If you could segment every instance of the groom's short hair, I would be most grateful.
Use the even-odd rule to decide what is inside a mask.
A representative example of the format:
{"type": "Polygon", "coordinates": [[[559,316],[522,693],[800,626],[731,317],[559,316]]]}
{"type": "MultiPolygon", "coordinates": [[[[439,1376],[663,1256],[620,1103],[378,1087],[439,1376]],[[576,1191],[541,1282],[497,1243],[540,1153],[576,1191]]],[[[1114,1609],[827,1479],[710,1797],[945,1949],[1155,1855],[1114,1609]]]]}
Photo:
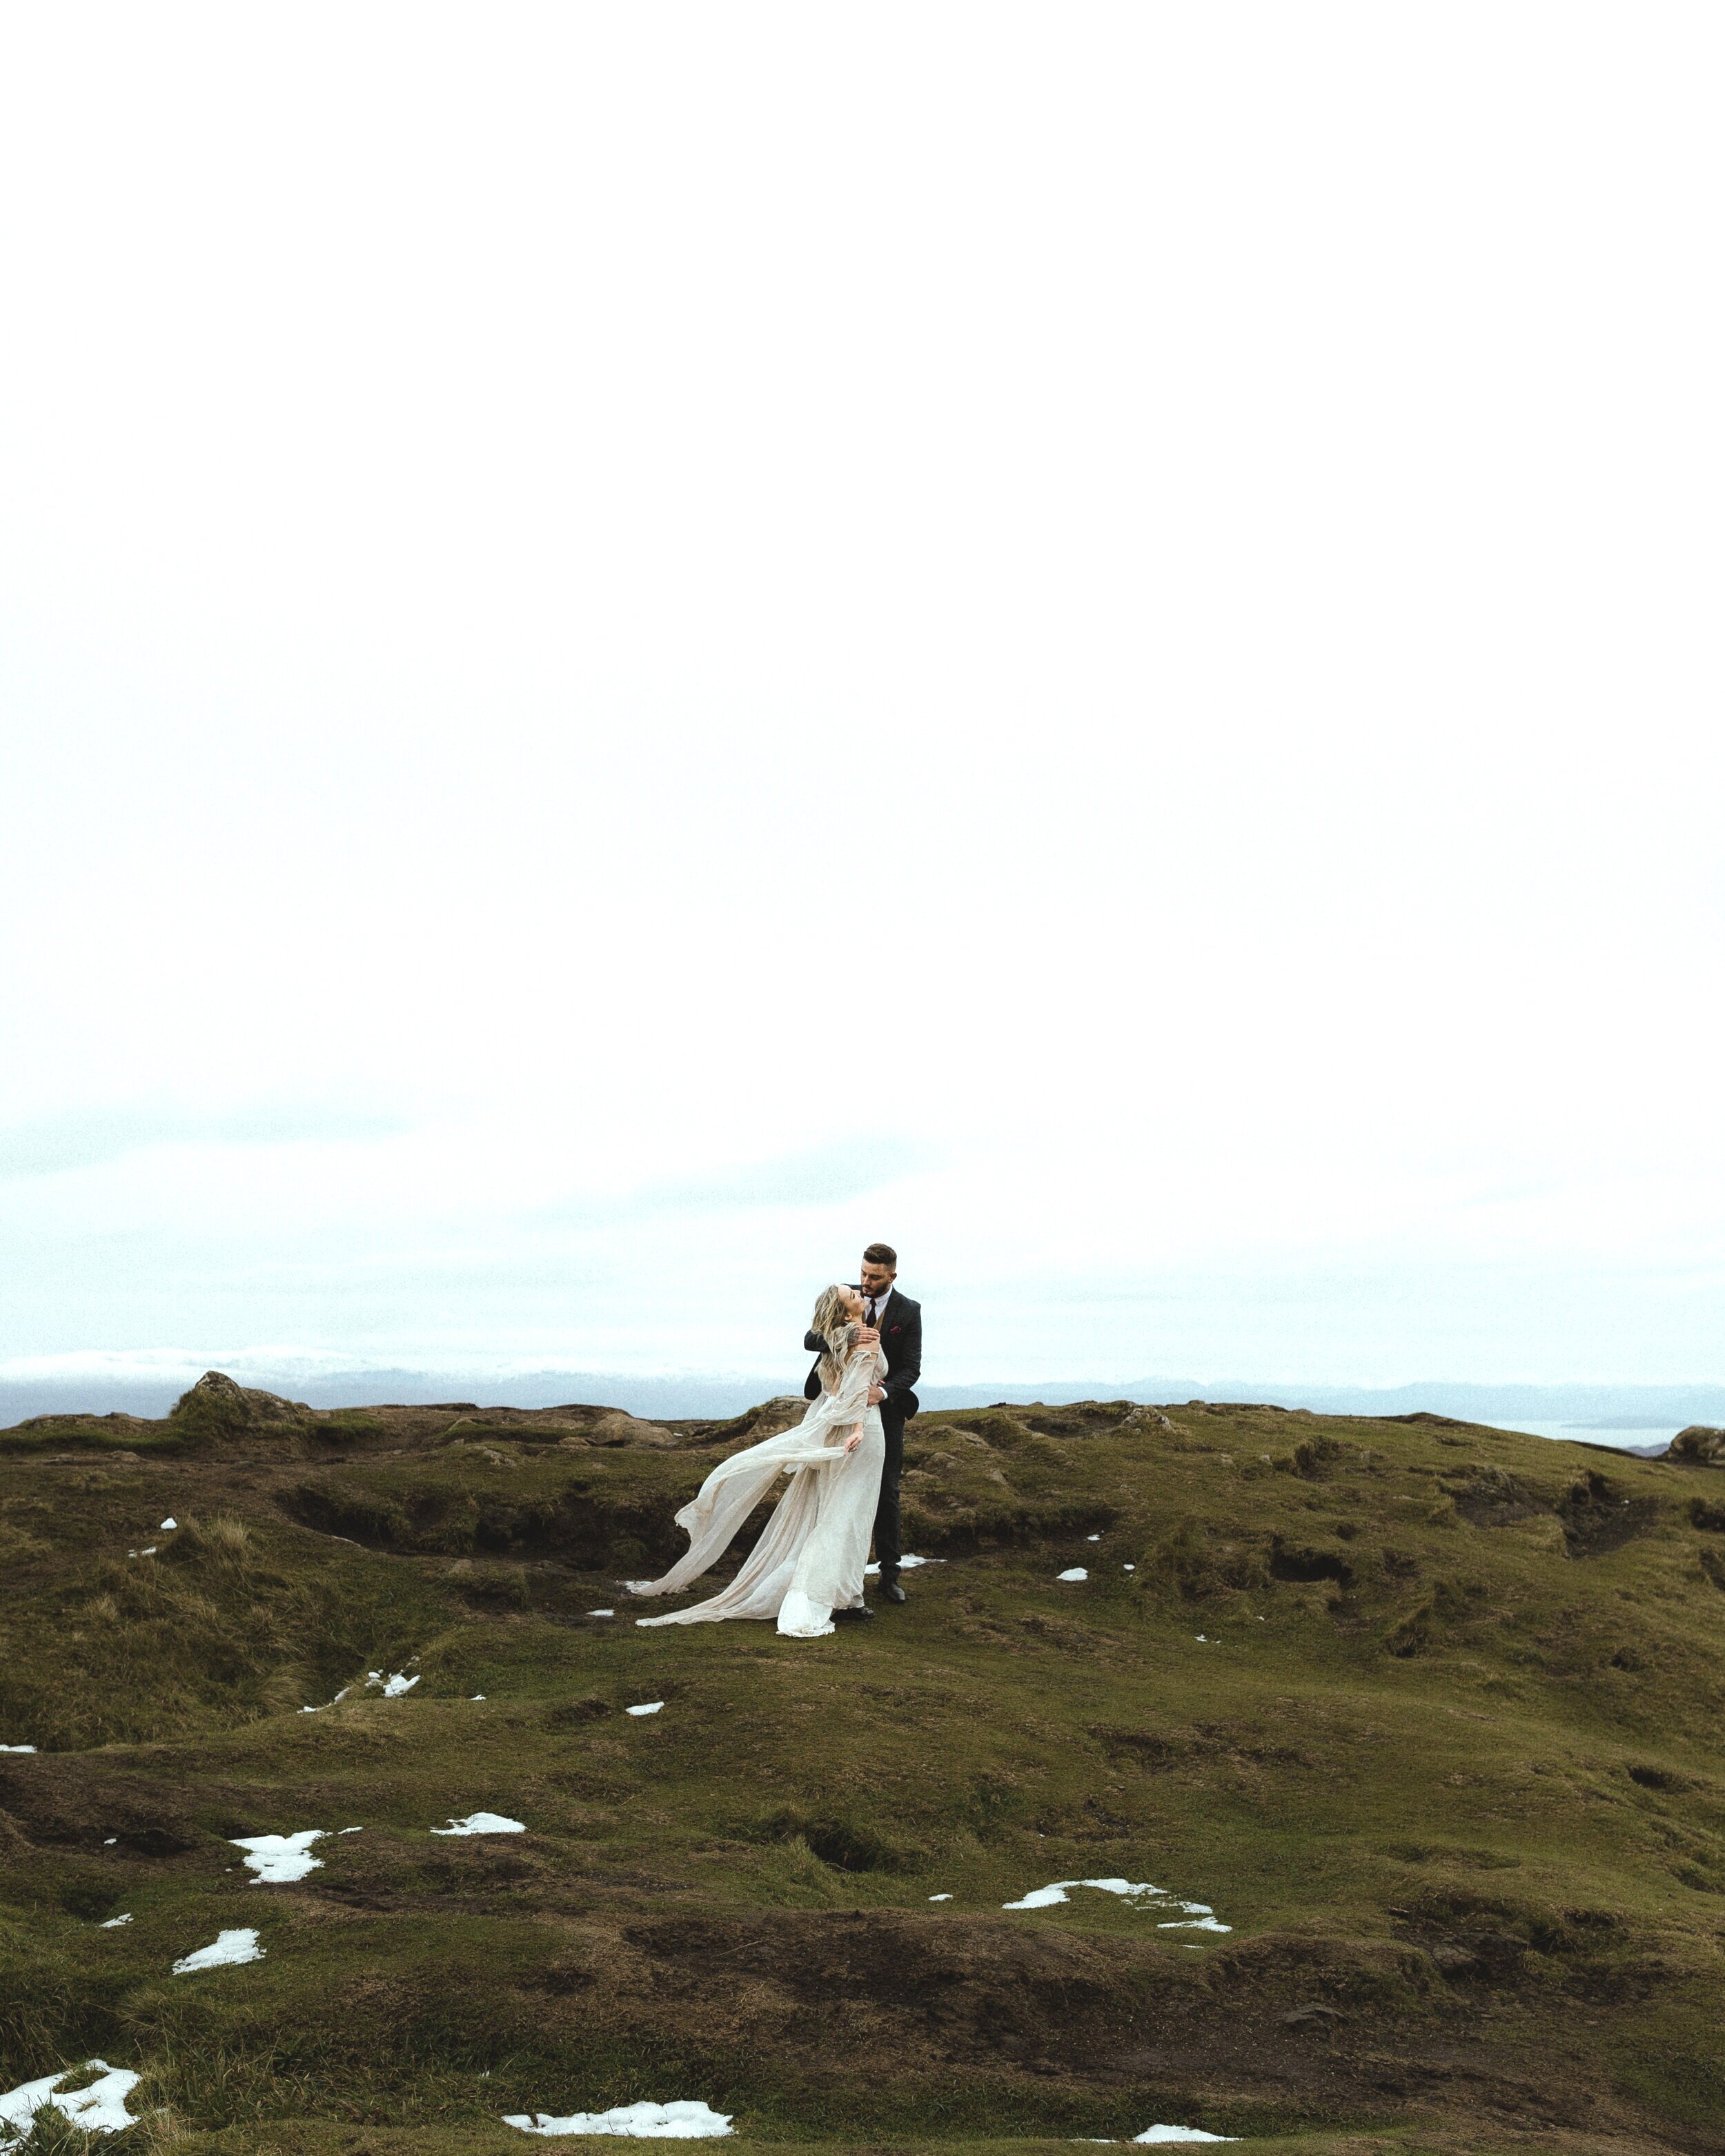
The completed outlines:
{"type": "Polygon", "coordinates": [[[874,1242],[866,1246],[861,1255],[865,1262],[882,1265],[896,1270],[897,1258],[896,1251],[891,1246],[880,1242],[874,1242]]]}

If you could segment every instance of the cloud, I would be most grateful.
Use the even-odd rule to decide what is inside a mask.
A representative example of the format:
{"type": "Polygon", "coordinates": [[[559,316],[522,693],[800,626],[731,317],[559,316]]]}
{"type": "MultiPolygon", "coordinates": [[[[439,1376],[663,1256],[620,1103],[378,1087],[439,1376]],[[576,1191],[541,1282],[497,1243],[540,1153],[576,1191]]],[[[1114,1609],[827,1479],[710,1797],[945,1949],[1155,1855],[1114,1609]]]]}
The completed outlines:
{"type": "Polygon", "coordinates": [[[254,1147],[355,1142],[403,1134],[411,1127],[407,1116],[393,1110],[305,1102],[262,1102],[199,1109],[187,1105],[121,1101],[93,1105],[0,1127],[0,1180],[49,1176],[103,1167],[145,1151],[170,1147],[254,1147]]]}
{"type": "Polygon", "coordinates": [[[601,1198],[572,1197],[551,1206],[528,1209],[525,1219],[536,1228],[598,1228],[666,1214],[705,1214],[829,1208],[854,1202],[935,1169],[942,1163],[943,1150],[932,1141],[900,1135],[879,1137],[845,1137],[792,1152],[737,1163],[716,1172],[642,1183],[632,1188],[601,1198]]]}

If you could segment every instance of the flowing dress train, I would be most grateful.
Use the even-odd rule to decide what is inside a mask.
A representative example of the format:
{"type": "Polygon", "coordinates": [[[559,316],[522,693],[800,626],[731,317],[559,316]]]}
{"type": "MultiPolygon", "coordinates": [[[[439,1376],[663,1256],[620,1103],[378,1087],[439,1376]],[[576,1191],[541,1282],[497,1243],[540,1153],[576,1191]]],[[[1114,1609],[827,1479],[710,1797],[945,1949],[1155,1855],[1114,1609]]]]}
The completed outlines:
{"type": "Polygon", "coordinates": [[[781,1474],[791,1478],[766,1527],[733,1580],[717,1594],[686,1609],[635,1620],[643,1626],[720,1621],[732,1618],[774,1620],[781,1635],[812,1639],[834,1632],[833,1610],[862,1606],[865,1568],[885,1460],[885,1434],[878,1408],[868,1405],[867,1393],[885,1370],[885,1359],[878,1348],[851,1350],[835,1390],[821,1392],[797,1427],[731,1455],[713,1470],[691,1504],[675,1516],[691,1543],[684,1557],[660,1579],[624,1583],[634,1595],[653,1596],[678,1593],[709,1570],[781,1474]],[[864,1434],[855,1451],[845,1451],[845,1441],[860,1423],[864,1434]]]}

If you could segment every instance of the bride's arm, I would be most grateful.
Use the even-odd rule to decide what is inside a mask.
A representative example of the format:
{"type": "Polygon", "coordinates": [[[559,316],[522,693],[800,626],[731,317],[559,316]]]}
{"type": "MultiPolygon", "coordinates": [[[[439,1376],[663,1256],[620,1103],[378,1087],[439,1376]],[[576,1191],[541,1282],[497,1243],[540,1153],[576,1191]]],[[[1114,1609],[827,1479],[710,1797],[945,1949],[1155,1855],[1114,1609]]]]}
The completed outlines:
{"type": "Polygon", "coordinates": [[[834,1400],[834,1424],[842,1430],[848,1426],[845,1450],[854,1450],[862,1437],[870,1390],[873,1383],[878,1363],[878,1351],[871,1346],[853,1347],[844,1365],[834,1400]]]}

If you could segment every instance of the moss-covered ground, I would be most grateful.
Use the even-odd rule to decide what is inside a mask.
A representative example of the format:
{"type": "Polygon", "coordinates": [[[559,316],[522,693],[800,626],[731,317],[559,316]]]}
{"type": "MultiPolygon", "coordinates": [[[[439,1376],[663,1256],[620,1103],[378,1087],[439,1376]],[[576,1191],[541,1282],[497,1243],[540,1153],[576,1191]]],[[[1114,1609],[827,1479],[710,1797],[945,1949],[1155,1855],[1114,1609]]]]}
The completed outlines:
{"type": "Polygon", "coordinates": [[[141,2069],[140,2146],[292,2156],[523,2149],[502,2115],[696,2097],[737,2117],[737,2147],[1030,2151],[1174,2123],[1240,2136],[1263,2151],[1725,2150],[1725,1475],[1431,1420],[1372,1424],[1245,1406],[1132,1410],[1124,1403],[923,1416],[911,1427],[906,1484],[910,1602],[817,1643],[744,1625],[639,1631],[619,1581],[675,1554],[674,1514],[721,1451],[767,1424],[645,1426],[592,1411],[379,1410],[238,1431],[64,1419],[0,1435],[0,1743],[39,1748],[0,1758],[0,2090],[93,2056],[141,2069]],[[319,1828],[321,1866],[294,1885],[254,1885],[233,1838],[319,1828]],[[1003,1907],[1048,1882],[1113,1876],[1209,1907],[1226,1931],[1189,1928],[1191,1912],[1077,1887],[1063,1906],[1003,1907]],[[261,1960],[178,1977],[172,1963],[235,1927],[258,1930],[261,1960]],[[429,1830],[480,1810],[523,1821],[525,1832],[438,1839],[429,1830]],[[388,1698],[367,1672],[418,1680],[388,1698]]]}

